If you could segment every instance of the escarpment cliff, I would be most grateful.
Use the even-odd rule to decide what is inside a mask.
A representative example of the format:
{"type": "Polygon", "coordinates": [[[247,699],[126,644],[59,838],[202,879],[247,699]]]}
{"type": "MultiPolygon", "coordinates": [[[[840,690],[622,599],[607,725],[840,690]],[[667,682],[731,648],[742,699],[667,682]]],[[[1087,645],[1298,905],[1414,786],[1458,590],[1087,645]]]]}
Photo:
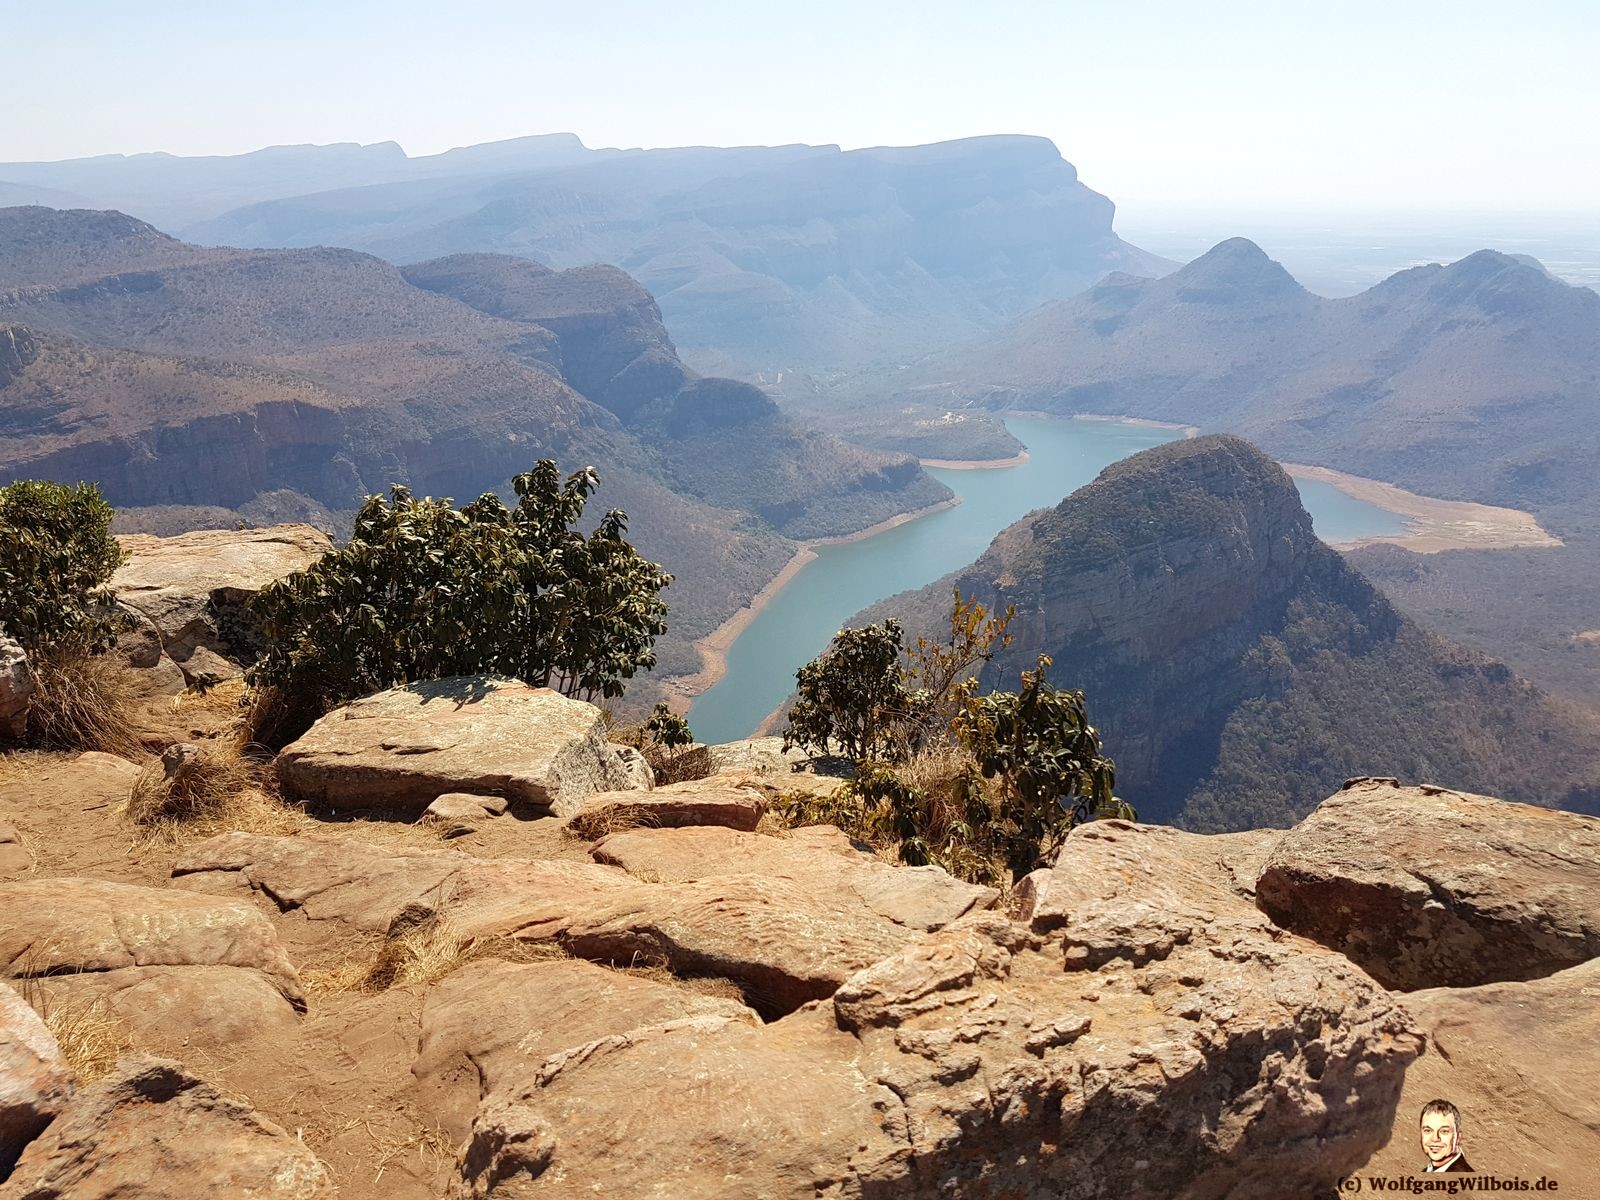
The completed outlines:
{"type": "Polygon", "coordinates": [[[466,497],[505,488],[512,475],[549,456],[569,470],[593,464],[603,476],[600,504],[629,511],[635,543],[679,577],[663,662],[691,672],[699,663],[687,646],[749,600],[794,552],[788,539],[844,534],[950,495],[909,457],[859,449],[792,421],[759,388],[697,376],[681,363],[651,294],[617,267],[585,267],[556,272],[519,259],[473,254],[402,269],[366,254],[329,248],[257,251],[192,246],[119,213],[0,208],[0,483],[24,477],[98,481],[129,527],[166,533],[246,519],[301,520],[337,526],[366,495],[402,482],[420,493],[466,497]]]}
{"type": "Polygon", "coordinates": [[[907,614],[917,631],[937,632],[953,586],[998,610],[1015,603],[1014,641],[983,673],[986,687],[1011,687],[1041,653],[1053,657],[1052,680],[1086,691],[1092,716],[1118,766],[1120,790],[1144,817],[1213,831],[1292,823],[1345,777],[1388,769],[1542,803],[1592,810],[1600,803],[1600,760],[1593,748],[1591,720],[1550,700],[1498,662],[1439,639],[1398,612],[1368,581],[1318,540],[1290,477],[1241,438],[1210,436],[1151,449],[1107,468],[1094,483],[1003,531],[975,565],[916,593],[883,602],[868,615],[907,614]]]}

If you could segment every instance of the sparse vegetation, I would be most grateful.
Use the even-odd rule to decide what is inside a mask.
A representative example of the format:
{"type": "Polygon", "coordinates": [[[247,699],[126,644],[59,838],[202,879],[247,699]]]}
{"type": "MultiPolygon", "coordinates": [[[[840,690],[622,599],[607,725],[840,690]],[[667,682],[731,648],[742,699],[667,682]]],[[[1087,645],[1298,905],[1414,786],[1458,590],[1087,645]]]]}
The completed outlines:
{"type": "Polygon", "coordinates": [[[25,980],[17,983],[24,998],[36,1011],[57,1042],[64,1057],[75,1073],[81,1086],[102,1077],[114,1067],[119,1056],[133,1044],[124,1026],[112,1013],[104,997],[70,994],[51,989],[34,980],[25,980]]]}
{"type": "Polygon", "coordinates": [[[37,685],[28,710],[28,738],[42,748],[99,751],[136,759],[144,755],[144,747],[134,715],[138,689],[132,670],[117,655],[95,652],[79,643],[69,641],[49,648],[32,660],[37,685]]]}
{"type": "Polygon", "coordinates": [[[81,652],[96,653],[106,650],[118,629],[107,584],[124,555],[109,529],[113,510],[94,485],[65,486],[52,482],[22,481],[0,487],[0,629],[17,640],[32,657],[67,645],[81,652]]]}
{"type": "Polygon", "coordinates": [[[639,555],[626,538],[626,514],[612,509],[587,538],[574,529],[599,481],[592,467],[562,479],[553,460],[545,460],[513,481],[519,503],[512,509],[491,493],[458,510],[447,499],[417,499],[404,487],[394,487],[391,498],[371,497],[358,513],[350,542],[310,568],[264,588],[252,603],[266,639],[266,650],[247,674],[262,710],[254,722],[256,736],[273,743],[295,736],[330,707],[397,684],[456,675],[489,674],[515,677],[586,699],[617,696],[635,672],[655,664],[654,639],[665,631],[666,604],[658,595],[672,577],[639,555]]]}
{"type": "Polygon", "coordinates": [[[1114,796],[1114,764],[1101,754],[1098,733],[1088,722],[1083,693],[1056,689],[1046,681],[1047,657],[1023,676],[1020,692],[978,695],[974,670],[1008,645],[1013,608],[998,616],[955,591],[946,641],[921,638],[907,653],[897,621],[841,633],[823,656],[798,672],[801,688],[784,742],[826,750],[834,741],[856,761],[856,777],[830,797],[793,796],[779,808],[791,825],[828,823],[913,865],[934,863],[967,880],[990,883],[1019,878],[1052,854],[1061,839],[1076,823],[1107,816],[1135,817],[1132,808],[1114,796]]]}
{"type": "Polygon", "coordinates": [[[258,785],[259,770],[227,747],[203,746],[185,755],[183,747],[172,747],[161,758],[147,763],[134,783],[127,808],[128,817],[137,824],[148,825],[163,821],[183,821],[218,817],[237,806],[246,792],[258,785]]]}

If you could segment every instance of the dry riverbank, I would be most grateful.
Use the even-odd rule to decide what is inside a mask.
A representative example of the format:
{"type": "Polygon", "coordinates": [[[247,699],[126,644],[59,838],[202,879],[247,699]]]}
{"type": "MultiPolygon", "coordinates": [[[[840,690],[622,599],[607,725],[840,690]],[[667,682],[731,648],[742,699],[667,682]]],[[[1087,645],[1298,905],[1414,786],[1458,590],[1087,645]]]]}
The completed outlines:
{"type": "Polygon", "coordinates": [[[1351,496],[1406,518],[1406,533],[1354,539],[1333,544],[1341,550],[1376,544],[1394,544],[1425,555],[1453,549],[1553,548],[1563,545],[1560,539],[1544,530],[1530,513],[1469,502],[1440,500],[1411,493],[1395,485],[1316,466],[1282,463],[1292,477],[1326,483],[1351,496]]]}
{"type": "Polygon", "coordinates": [[[694,674],[663,679],[662,684],[668,693],[668,702],[676,712],[688,712],[694,697],[714,686],[727,672],[727,652],[749,625],[800,571],[817,557],[816,548],[861,541],[904,524],[956,506],[962,501],[958,495],[948,500],[893,517],[851,534],[807,541],[774,577],[747,604],[732,615],[710,634],[694,643],[702,662],[701,669],[694,674]]]}
{"type": "Polygon", "coordinates": [[[974,460],[953,460],[924,458],[918,460],[923,467],[953,470],[980,470],[1009,468],[1024,465],[1029,461],[1028,452],[1024,449],[1016,455],[1006,459],[974,460]]]}

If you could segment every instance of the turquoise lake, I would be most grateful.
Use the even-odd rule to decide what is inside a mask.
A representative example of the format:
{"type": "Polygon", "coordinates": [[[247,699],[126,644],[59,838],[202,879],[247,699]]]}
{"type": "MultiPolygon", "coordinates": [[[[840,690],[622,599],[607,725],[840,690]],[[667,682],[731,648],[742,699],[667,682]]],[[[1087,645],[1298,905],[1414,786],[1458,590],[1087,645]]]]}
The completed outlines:
{"type": "MultiPolygon", "coordinates": [[[[816,556],[755,618],[729,650],[725,677],[694,700],[688,719],[698,740],[712,744],[747,737],[791,692],[796,670],[820,652],[847,619],[877,600],[925,585],[979,558],[999,531],[1030,511],[1055,504],[1119,459],[1182,435],[1177,431],[1103,421],[1013,417],[1005,425],[1028,448],[1029,462],[1017,467],[983,470],[928,469],[962,498],[960,504],[857,542],[818,547],[816,556]]],[[[1320,538],[1331,541],[1404,532],[1403,518],[1321,483],[1297,482],[1320,538]]]]}

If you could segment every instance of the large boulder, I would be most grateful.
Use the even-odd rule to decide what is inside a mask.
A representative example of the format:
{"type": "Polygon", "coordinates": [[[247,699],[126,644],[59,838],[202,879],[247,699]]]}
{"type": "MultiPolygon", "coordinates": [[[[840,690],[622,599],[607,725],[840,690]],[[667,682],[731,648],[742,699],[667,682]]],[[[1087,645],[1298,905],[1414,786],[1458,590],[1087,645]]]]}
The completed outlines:
{"type": "Polygon", "coordinates": [[[120,605],[135,617],[136,627],[123,641],[135,666],[157,667],[165,657],[178,665],[190,680],[238,671],[230,662],[252,657],[258,646],[258,631],[245,605],[264,586],[310,566],[333,548],[330,537],[309,525],[282,525],[264,529],[195,531],[171,537],[123,535],[118,538],[127,556],[109,584],[120,605]]]}
{"type": "Polygon", "coordinates": [[[45,1003],[101,1004],[112,1017],[147,1042],[223,1049],[248,1032],[292,1024],[306,1003],[297,974],[268,919],[250,905],[166,889],[153,889],[89,879],[53,878],[0,883],[0,910],[9,915],[0,929],[0,975],[27,980],[45,1003]]]}
{"type": "Polygon", "coordinates": [[[1052,912],[1031,929],[994,912],[978,911],[910,942],[845,980],[830,998],[760,1027],[716,1017],[692,1018],[607,1036],[562,1052],[485,1099],[459,1163],[458,1196],[511,1198],[645,1195],[962,1197],[966,1200],[1200,1196],[1272,1199],[1323,1194],[1388,1139],[1405,1070],[1419,1052],[1420,1038],[1397,1001],[1341,955],[1276,928],[1238,892],[1202,836],[1103,821],[1069,837],[1052,873],[1052,912]]]}
{"type": "Polygon", "coordinates": [[[637,828],[607,835],[590,850],[597,861],[622,867],[632,874],[662,882],[701,880],[728,875],[747,875],[794,882],[815,896],[848,900],[892,923],[919,930],[936,929],[970,911],[992,907],[1000,895],[995,889],[962,882],[936,866],[910,867],[891,865],[858,848],[833,826],[806,827],[780,837],[709,826],[677,829],[637,828]]]}
{"type": "Polygon", "coordinates": [[[480,959],[460,968],[429,989],[423,1005],[419,1051],[411,1072],[433,1095],[433,1113],[457,1138],[464,1136],[480,1098],[533,1074],[549,1055],[609,1035],[685,1017],[723,1016],[757,1026],[759,1017],[738,1001],[572,959],[527,963],[480,959]]]}
{"type": "Polygon", "coordinates": [[[458,677],[394,688],[356,701],[327,714],[278,756],[275,767],[285,791],[294,797],[333,809],[377,809],[419,816],[439,795],[454,792],[504,796],[518,815],[571,815],[594,792],[627,789],[636,781],[617,749],[606,741],[604,716],[596,706],[513,680],[478,677],[458,677]]]}
{"type": "Polygon", "coordinates": [[[1428,1052],[1408,1070],[1393,1138],[1366,1168],[1374,1174],[1413,1174],[1421,1168],[1418,1127],[1422,1106],[1436,1098],[1448,1099],[1462,1112],[1463,1154],[1478,1172],[1535,1179],[1543,1175],[1558,1180],[1563,1194],[1578,1181],[1590,1178],[1600,1153],[1600,985],[1600,958],[1542,978],[1462,988],[1430,988],[1406,994],[1404,1004],[1428,1040],[1428,1052]]]}
{"type": "Polygon", "coordinates": [[[74,1092],[74,1074],[66,1062],[55,1039],[33,1008],[14,990],[0,982],[0,1181],[4,1180],[22,1150],[62,1111],[74,1092]]]}
{"type": "Polygon", "coordinates": [[[7,1194],[23,1200],[190,1200],[194,1197],[250,1197],[254,1200],[311,1200],[332,1194],[332,1183],[313,1153],[298,1139],[192,1075],[179,1063],[141,1056],[124,1058],[112,1074],[82,1090],[67,1110],[27,1147],[7,1187],[7,1194]]]}
{"type": "Polygon", "coordinates": [[[20,739],[26,732],[28,713],[37,683],[26,653],[20,643],[0,632],[0,741],[20,739]]]}
{"type": "Polygon", "coordinates": [[[1404,991],[1435,986],[1459,987],[1543,976],[1600,955],[1600,819],[1458,792],[1434,786],[1404,787],[1385,779],[1362,779],[1347,784],[1278,841],[1257,880],[1257,903],[1280,925],[1342,951],[1387,987],[1404,991]]]}

